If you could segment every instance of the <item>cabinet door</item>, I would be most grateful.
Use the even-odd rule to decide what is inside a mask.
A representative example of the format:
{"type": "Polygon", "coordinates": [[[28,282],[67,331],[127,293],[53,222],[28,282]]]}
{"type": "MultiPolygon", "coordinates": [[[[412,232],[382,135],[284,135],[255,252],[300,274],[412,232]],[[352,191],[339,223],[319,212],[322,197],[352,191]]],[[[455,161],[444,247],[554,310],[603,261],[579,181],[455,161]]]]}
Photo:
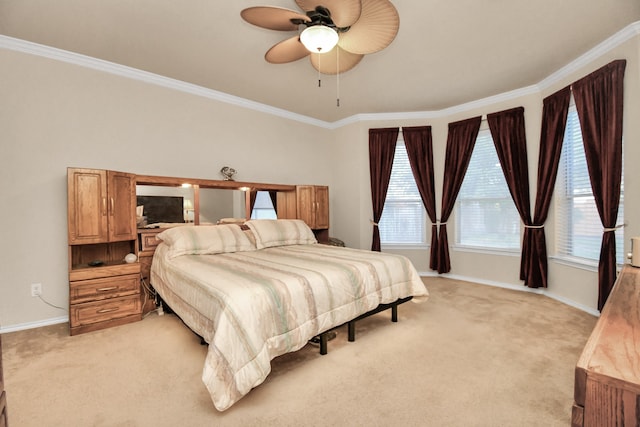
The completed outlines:
{"type": "Polygon", "coordinates": [[[315,205],[315,229],[329,229],[329,203],[328,186],[316,186],[314,191],[315,205]]]}
{"type": "Polygon", "coordinates": [[[107,173],[108,179],[108,209],[109,215],[108,219],[109,241],[135,240],[137,236],[135,206],[136,208],[136,184],[135,175],[126,173],[110,171],[107,173]]]}
{"type": "Polygon", "coordinates": [[[69,244],[99,243],[107,241],[108,237],[107,226],[107,181],[106,170],[78,169],[69,168],[68,173],[68,238],[69,244]]]}
{"type": "Polygon", "coordinates": [[[297,218],[303,220],[311,229],[315,228],[315,214],[314,209],[315,205],[314,188],[313,186],[297,186],[297,218]]]}
{"type": "Polygon", "coordinates": [[[313,229],[325,229],[329,228],[329,209],[328,186],[297,186],[297,210],[298,218],[303,220],[313,229]]]}

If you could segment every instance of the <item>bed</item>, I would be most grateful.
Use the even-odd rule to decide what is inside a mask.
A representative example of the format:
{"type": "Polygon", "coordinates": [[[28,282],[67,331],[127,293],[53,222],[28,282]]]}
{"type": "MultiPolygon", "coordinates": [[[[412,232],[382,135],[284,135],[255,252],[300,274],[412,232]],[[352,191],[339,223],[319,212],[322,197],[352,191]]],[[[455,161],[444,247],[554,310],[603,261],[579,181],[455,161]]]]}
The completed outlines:
{"type": "Polygon", "coordinates": [[[318,244],[312,232],[304,222],[299,220],[251,220],[246,223],[246,230],[236,224],[176,227],[162,232],[157,237],[162,240],[155,252],[151,268],[151,282],[159,295],[183,321],[190,328],[209,344],[202,376],[216,409],[224,411],[265,380],[270,371],[270,361],[277,356],[300,349],[314,337],[388,305],[407,300],[422,301],[428,297],[428,292],[410,261],[403,256],[318,244]]]}

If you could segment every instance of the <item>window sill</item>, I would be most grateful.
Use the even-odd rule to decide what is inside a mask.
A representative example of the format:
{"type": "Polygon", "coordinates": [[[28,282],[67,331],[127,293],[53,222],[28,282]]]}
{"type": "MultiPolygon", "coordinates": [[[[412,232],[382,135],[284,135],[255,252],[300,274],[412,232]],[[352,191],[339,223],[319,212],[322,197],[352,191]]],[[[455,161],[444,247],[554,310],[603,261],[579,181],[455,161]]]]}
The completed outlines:
{"type": "Polygon", "coordinates": [[[556,256],[549,256],[549,259],[559,264],[575,268],[592,272],[598,272],[598,263],[599,262],[576,257],[556,256]]]}
{"type": "Polygon", "coordinates": [[[430,249],[430,245],[426,244],[381,244],[381,249],[392,250],[428,250],[430,249]]]}
{"type": "Polygon", "coordinates": [[[513,249],[484,248],[458,245],[451,246],[453,251],[461,252],[478,253],[488,255],[511,256],[515,257],[519,257],[521,254],[520,249],[515,250],[513,249]]]}

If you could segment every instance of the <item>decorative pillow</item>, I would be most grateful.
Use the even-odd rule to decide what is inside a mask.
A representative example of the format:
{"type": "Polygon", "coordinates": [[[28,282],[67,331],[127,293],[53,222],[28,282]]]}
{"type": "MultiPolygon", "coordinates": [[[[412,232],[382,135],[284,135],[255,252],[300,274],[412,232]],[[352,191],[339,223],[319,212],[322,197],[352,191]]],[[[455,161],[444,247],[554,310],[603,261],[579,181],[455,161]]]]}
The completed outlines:
{"type": "Polygon", "coordinates": [[[206,226],[187,226],[171,228],[160,233],[156,236],[169,246],[168,256],[171,258],[186,254],[193,255],[213,254],[255,250],[256,246],[247,236],[245,232],[236,224],[224,224],[226,225],[206,226]]]}
{"type": "Polygon", "coordinates": [[[250,220],[245,223],[254,234],[257,248],[260,249],[275,246],[313,244],[318,243],[312,231],[304,221],[295,219],[297,220],[250,220]]]}

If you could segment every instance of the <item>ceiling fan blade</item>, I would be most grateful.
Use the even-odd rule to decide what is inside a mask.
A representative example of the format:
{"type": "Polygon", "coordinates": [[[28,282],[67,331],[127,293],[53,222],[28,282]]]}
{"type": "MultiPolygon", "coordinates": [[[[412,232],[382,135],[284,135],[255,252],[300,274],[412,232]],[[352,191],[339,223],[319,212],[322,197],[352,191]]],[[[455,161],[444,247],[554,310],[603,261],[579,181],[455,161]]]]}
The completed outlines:
{"type": "Polygon", "coordinates": [[[360,62],[364,55],[351,53],[342,49],[338,46],[337,46],[329,52],[321,54],[311,54],[310,58],[312,66],[322,74],[334,75],[338,73],[343,73],[353,68],[360,62]]]}
{"type": "Polygon", "coordinates": [[[241,11],[241,17],[249,23],[263,28],[284,31],[297,31],[299,26],[295,21],[308,22],[312,21],[309,17],[293,10],[283,8],[266,6],[259,6],[245,9],[241,11]]]}
{"type": "Polygon", "coordinates": [[[357,21],[361,13],[361,0],[295,0],[299,7],[306,12],[309,11],[314,10],[316,6],[321,5],[330,11],[332,20],[336,26],[342,28],[351,26],[357,21]]]}
{"type": "Polygon", "coordinates": [[[394,40],[399,28],[399,16],[397,11],[393,5],[387,0],[362,0],[362,10],[361,15],[357,22],[347,31],[340,34],[339,46],[343,49],[353,53],[362,54],[370,54],[381,50],[385,48],[394,40]]]}
{"type": "Polygon", "coordinates": [[[266,52],[265,57],[266,61],[271,63],[278,64],[286,63],[295,61],[305,57],[310,54],[310,53],[299,40],[299,36],[296,35],[277,44],[272,47],[266,52]]]}

